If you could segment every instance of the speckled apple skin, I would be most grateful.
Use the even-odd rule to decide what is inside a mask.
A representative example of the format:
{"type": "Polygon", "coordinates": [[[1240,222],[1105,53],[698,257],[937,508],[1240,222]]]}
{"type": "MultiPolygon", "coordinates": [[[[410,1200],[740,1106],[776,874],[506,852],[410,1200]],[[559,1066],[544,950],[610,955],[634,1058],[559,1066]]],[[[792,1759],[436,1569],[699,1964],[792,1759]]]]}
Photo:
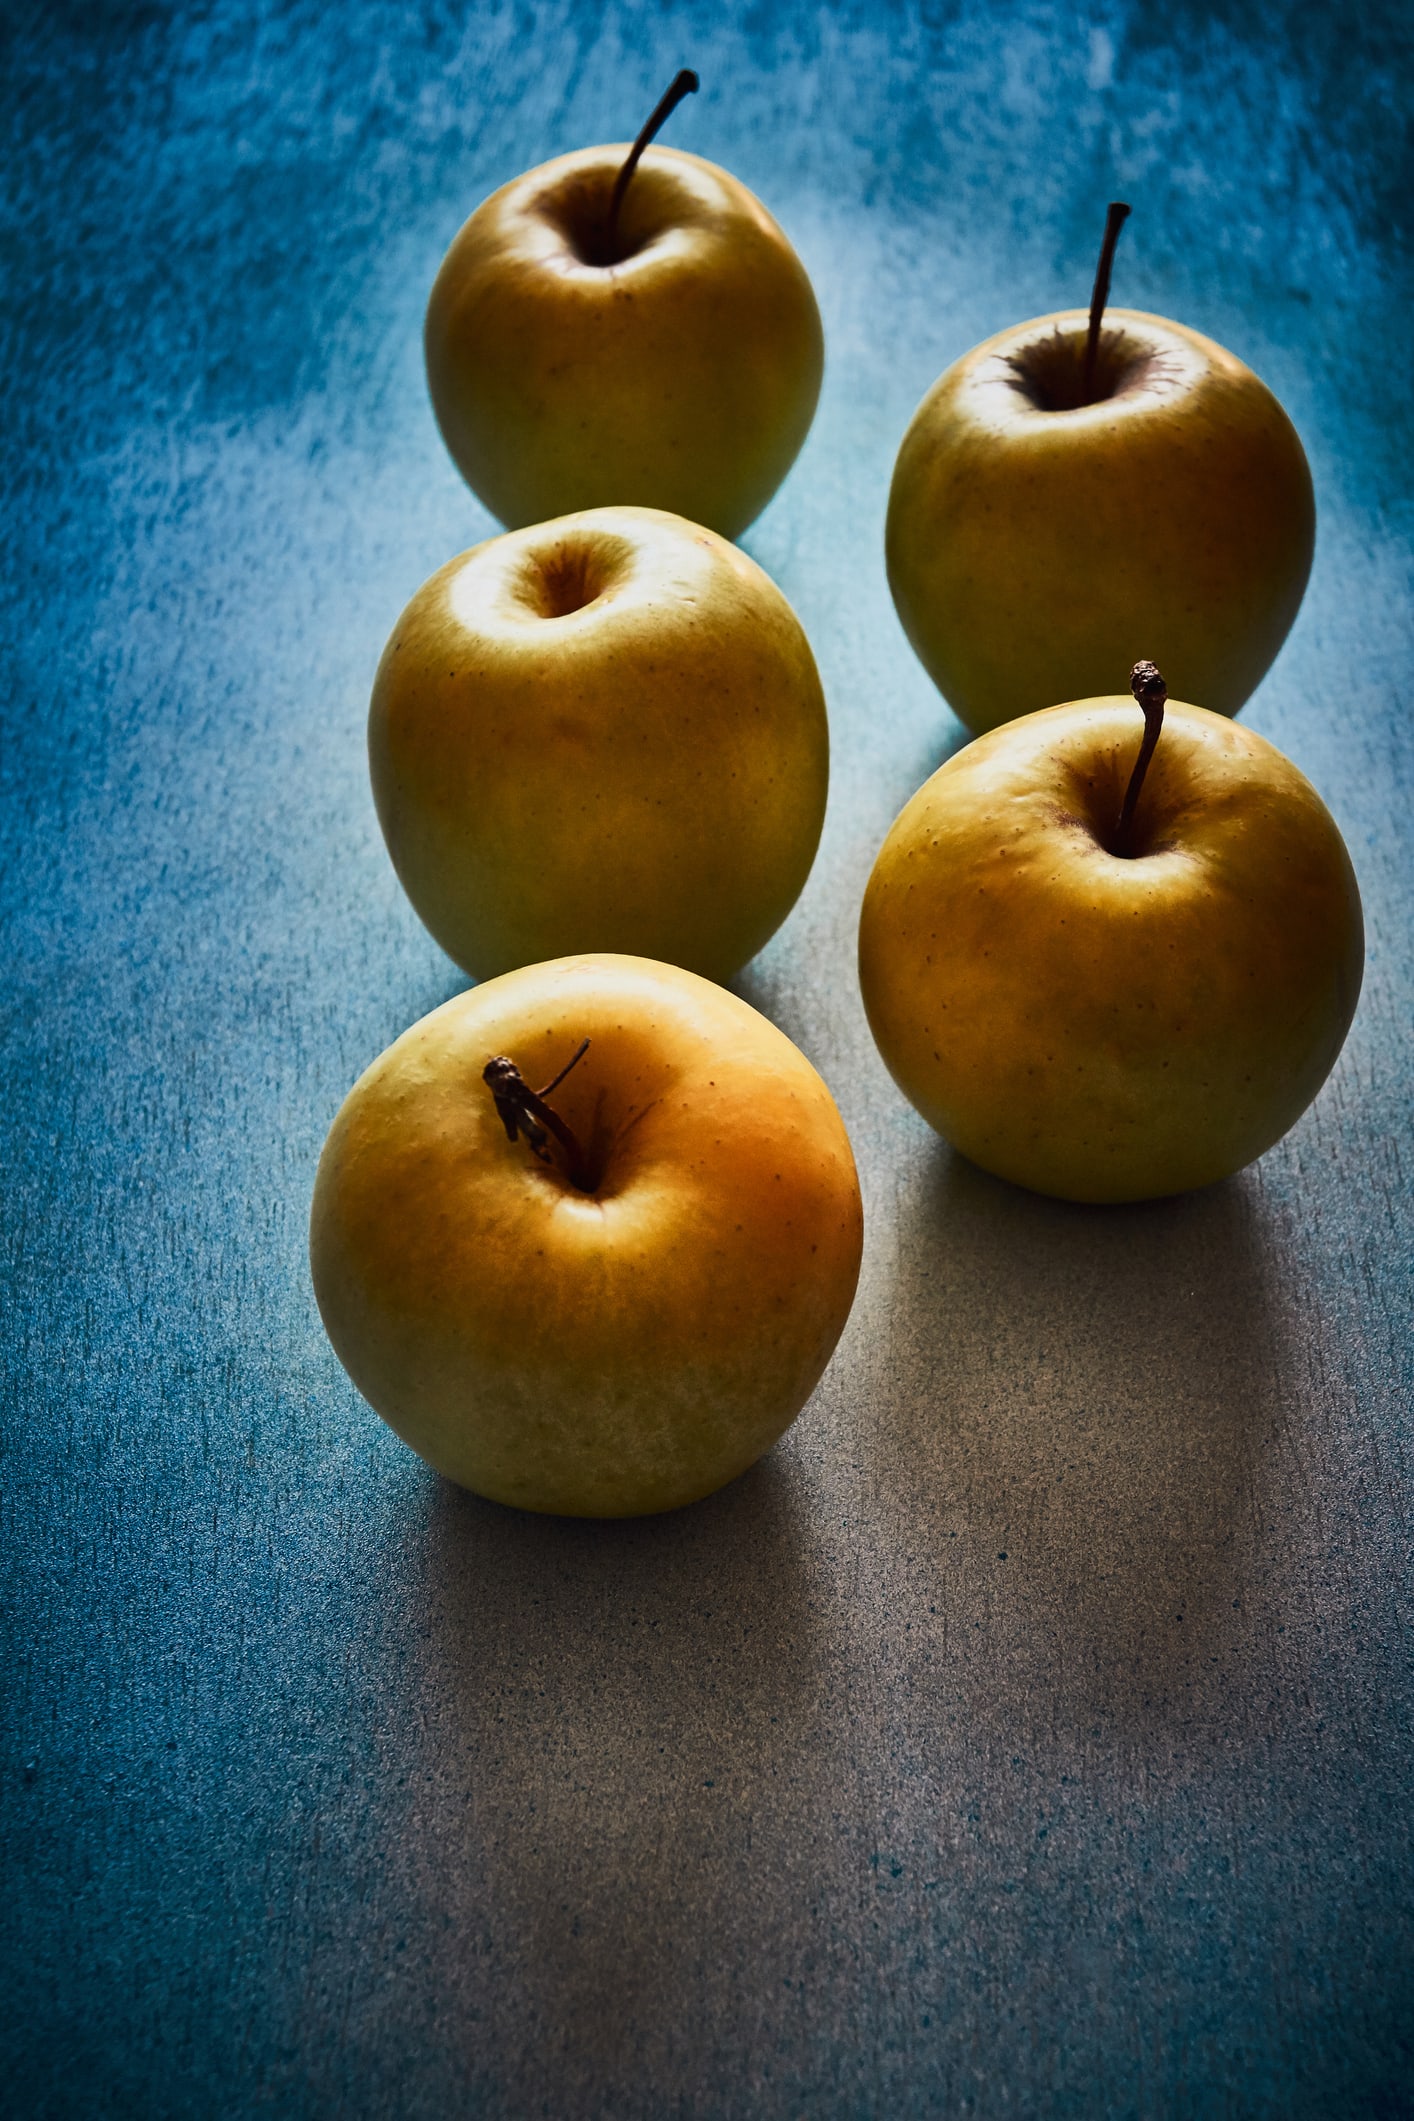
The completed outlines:
{"type": "Polygon", "coordinates": [[[730,173],[697,156],[655,145],[644,154],[624,197],[619,228],[633,252],[607,268],[581,257],[567,232],[567,218],[604,209],[629,143],[561,155],[504,185],[476,210],[453,241],[433,286],[423,330],[429,389],[443,439],[467,482],[499,520],[514,527],[583,508],[626,501],[669,509],[734,537],[760,513],[792,465],[812,422],[823,373],[823,332],[810,280],[785,235],[758,199],[730,173]]]}
{"type": "Polygon", "coordinates": [[[790,912],[810,872],[824,821],[829,773],[828,712],[810,645],[787,599],[754,561],[712,531],[660,510],[596,509],[489,541],[445,565],[412,598],[390,636],[375,677],[368,724],[370,776],[386,844],[405,890],[438,943],[476,978],[590,949],[652,956],[725,981],[758,952],[790,912]],[[595,569],[592,599],[562,616],[545,616],[539,601],[546,579],[566,567],[595,569]]]}
{"type": "Polygon", "coordinates": [[[1073,410],[1039,410],[1017,387],[1014,363],[1054,334],[1083,336],[1088,316],[1077,310],[1037,319],[993,336],[951,366],[925,397],[904,437],[893,474],[886,529],[887,566],[896,608],[912,646],[959,718],[976,733],[1063,700],[1100,695],[1141,653],[1162,667],[1176,695],[1230,716],[1243,706],[1277,654],[1298,611],[1311,569],[1315,532],[1314,490],[1301,441],[1278,400],[1243,362],[1196,330],[1142,312],[1110,308],[1105,324],[1148,358],[1143,386],[1073,410]]]}
{"type": "Polygon", "coordinates": [[[1087,1203],[1129,1201],[1195,1189],[1245,1166],[1278,1140],[1310,1103],[1335,1062],[1354,1013],[1363,971],[1363,925],[1357,883],[1340,833],[1312,785],[1264,738],[1205,710],[1171,701],[1135,817],[1138,859],[1110,853],[1096,833],[1117,818],[1143,729],[1134,701],[1108,697],[1071,703],[1023,719],[974,742],[937,771],[904,809],[887,837],[866,890],[860,929],[860,976],[871,1027],[892,1076],[929,1123],[983,1168],[1040,1192],[1087,1203]]]}
{"type": "Polygon", "coordinates": [[[683,970],[625,957],[579,957],[516,972],[455,998],[411,1028],[361,1077],[338,1114],[321,1157],[311,1217],[311,1262],[320,1311],[339,1358],[375,1409],[439,1472],[484,1496],[530,1510],[581,1516],[629,1516],[671,1509],[709,1494],[752,1464],[796,1417],[818,1381],[847,1319],[861,1262],[862,1210],[850,1143],[829,1091],[797,1047],[747,1004],[683,970]],[[506,1052],[534,1086],[553,1078],[585,1036],[591,1048],[554,1095],[555,1108],[583,1141],[598,1140],[604,1173],[592,1195],[575,1190],[561,1169],[508,1138],[481,1074],[490,1057],[506,1052]]]}

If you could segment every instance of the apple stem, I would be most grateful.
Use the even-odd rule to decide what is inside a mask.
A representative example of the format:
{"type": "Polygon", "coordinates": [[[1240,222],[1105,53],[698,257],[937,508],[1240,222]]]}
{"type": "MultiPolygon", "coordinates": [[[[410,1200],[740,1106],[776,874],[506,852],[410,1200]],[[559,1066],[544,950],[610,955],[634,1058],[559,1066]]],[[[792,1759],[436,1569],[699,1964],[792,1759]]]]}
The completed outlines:
{"type": "Polygon", "coordinates": [[[606,225],[606,262],[614,262],[617,255],[617,223],[622,201],[641,156],[673,111],[685,96],[699,89],[698,75],[690,69],[681,69],[662,96],[637,136],[617,176],[610,202],[606,225]]]}
{"type": "Polygon", "coordinates": [[[1127,203],[1112,202],[1108,205],[1106,226],[1091,299],[1080,403],[1085,406],[1093,402],[1093,381],[1103,314],[1108,298],[1114,257],[1121,229],[1131,210],[1127,203]]]}
{"type": "Polygon", "coordinates": [[[1125,858],[1130,856],[1129,840],[1135,811],[1146,773],[1159,739],[1168,695],[1165,681],[1155,665],[1147,660],[1134,664],[1129,685],[1145,716],[1145,732],[1123,801],[1115,839],[1115,854],[1125,858]]]}
{"type": "Polygon", "coordinates": [[[545,1101],[588,1051],[590,1040],[585,1038],[569,1061],[541,1091],[532,1091],[515,1063],[505,1055],[492,1057],[483,1070],[483,1079],[490,1088],[498,1115],[512,1144],[522,1135],[535,1157],[544,1164],[551,1161],[546,1145],[547,1136],[554,1136],[564,1154],[566,1174],[579,1190],[589,1192],[594,1189],[584,1152],[572,1129],[545,1101]]]}

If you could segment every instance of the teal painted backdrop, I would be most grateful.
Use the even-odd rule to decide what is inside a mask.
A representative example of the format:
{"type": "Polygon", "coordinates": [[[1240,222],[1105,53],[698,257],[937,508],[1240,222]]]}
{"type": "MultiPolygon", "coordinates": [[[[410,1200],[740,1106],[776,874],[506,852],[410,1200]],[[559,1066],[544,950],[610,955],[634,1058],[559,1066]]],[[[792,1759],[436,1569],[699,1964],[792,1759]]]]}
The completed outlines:
{"type": "Polygon", "coordinates": [[[1409,16],[1390,4],[775,5],[12,4],[4,20],[4,255],[3,1142],[4,2103],[23,2116],[1232,2116],[1389,2116],[1414,2112],[1410,1721],[1410,576],[1409,16]],[[793,599],[815,643],[832,711],[835,781],[820,862],[795,916],[740,984],[824,1070],[856,1141],[869,1224],[860,1304],[823,1387],[786,1442],[735,1488],[677,1518],[613,1528],[524,1520],[439,1486],[358,1401],[322,1339],[303,1260],[308,1199],[321,1138],[347,1086],[389,1039],[461,984],[398,894],[366,784],[362,718],[381,641],[422,577],[493,528],[442,454],[420,374],[420,310],[444,245],[490,187],[561,149],[630,133],[680,63],[703,77],[670,137],[740,173],[792,234],[819,290],[829,358],[818,422],[789,482],[745,542],[793,599]],[[1252,1172],[1192,1200],[1103,1214],[1042,1203],[983,1178],[936,1144],[891,1088],[866,1035],[852,964],[858,896],[891,817],[961,733],[909,654],[883,582],[882,519],[893,454],[916,400],[948,361],[1003,324],[1086,299],[1106,199],[1131,200],[1114,299],[1188,320],[1246,357],[1284,399],[1309,448],[1321,513],[1316,572],[1293,637],[1247,714],[1321,786],[1351,844],[1370,923],[1367,987],[1349,1047],[1314,1111],[1252,1172]]]}

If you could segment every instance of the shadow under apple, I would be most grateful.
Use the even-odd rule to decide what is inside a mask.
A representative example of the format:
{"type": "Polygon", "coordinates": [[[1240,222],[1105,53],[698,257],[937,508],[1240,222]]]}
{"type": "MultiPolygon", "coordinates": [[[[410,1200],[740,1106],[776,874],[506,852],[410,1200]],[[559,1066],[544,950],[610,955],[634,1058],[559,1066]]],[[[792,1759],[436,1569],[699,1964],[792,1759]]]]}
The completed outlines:
{"type": "Polygon", "coordinates": [[[417,1661],[405,1684],[406,1727],[381,1734],[386,1773],[407,1788],[406,1814],[389,1849],[388,1900],[436,1963],[439,2021],[470,2041],[462,2058],[467,2092],[499,2112],[510,2099],[528,2112],[593,2110],[711,2065],[702,2043],[717,2036],[686,2000],[741,1977],[771,1944],[773,1896],[739,1895],[739,1879],[766,1846],[799,1845],[811,1822],[782,1819],[808,1801],[778,1769],[822,1746],[822,1602],[799,1477],[780,1450],[712,1498],[669,1516],[607,1522],[539,1517],[497,1507],[442,1482],[429,1483],[423,1520],[388,1566],[400,1578],[417,1661]],[[488,1994],[499,1999],[496,2028],[481,2025],[488,1994]]]}
{"type": "Polygon", "coordinates": [[[889,1424],[879,1452],[881,1507],[903,1547],[927,1557],[932,1596],[951,1640],[954,1671],[981,1724],[1062,1727],[1084,1744],[1113,1723],[1133,1735],[1160,1730],[1196,1744],[1220,1738],[1252,1678],[1249,1594],[1260,1592],[1265,1446],[1279,1425],[1284,1386],[1268,1249],[1254,1189],[1241,1176],[1195,1195],[1128,1208],[1093,1209],[1040,1198],[995,1180],[938,1143],[900,1187],[892,1252],[865,1271],[890,1279],[890,1330],[871,1395],[889,1424]]]}

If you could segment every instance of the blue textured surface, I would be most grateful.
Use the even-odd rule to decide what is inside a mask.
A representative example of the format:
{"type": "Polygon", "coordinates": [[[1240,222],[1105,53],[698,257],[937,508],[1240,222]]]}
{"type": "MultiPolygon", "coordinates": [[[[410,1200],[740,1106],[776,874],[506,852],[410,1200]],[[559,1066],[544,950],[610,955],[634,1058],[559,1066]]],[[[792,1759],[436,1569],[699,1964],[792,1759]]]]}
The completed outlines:
{"type": "Polygon", "coordinates": [[[5,13],[5,386],[4,1051],[5,2104],[23,2115],[1387,2116],[1414,2111],[1410,1601],[1410,511],[1408,14],[1299,5],[606,6],[20,6],[5,13]],[[795,239],[819,290],[829,358],[819,419],[793,476],[748,540],[812,632],[832,708],[836,780],[817,872],[791,922],[742,983],[824,1069],[856,1140],[870,1230],[860,1305],[813,1406],[770,1460],[713,1502],[664,1522],[605,1528],[522,1520],[441,1487],[360,1404],[322,1340],[303,1264],[308,1190],[327,1121],[367,1060],[460,982],[402,902],[376,833],[362,752],[367,689],[386,630],[425,574],[491,528],[441,453],[420,376],[421,305],[455,226],[493,184],[565,147],[629,134],[680,62],[704,79],[671,134],[753,185],[795,239]],[[1272,383],[1308,442],[1321,512],[1316,574],[1295,634],[1247,716],[1312,774],[1346,831],[1366,898],[1371,960],[1352,1042],[1316,1108],[1254,1172],[1193,1200],[1107,1216],[1026,1199],[950,1158],[893,1093],[868,1043],[852,970],[858,895],[891,816],[959,733],[904,646],[883,583],[881,522],[894,449],[917,399],[950,358],[1009,321],[1086,299],[1105,199],[1132,200],[1114,296],[1208,330],[1272,383]]]}

